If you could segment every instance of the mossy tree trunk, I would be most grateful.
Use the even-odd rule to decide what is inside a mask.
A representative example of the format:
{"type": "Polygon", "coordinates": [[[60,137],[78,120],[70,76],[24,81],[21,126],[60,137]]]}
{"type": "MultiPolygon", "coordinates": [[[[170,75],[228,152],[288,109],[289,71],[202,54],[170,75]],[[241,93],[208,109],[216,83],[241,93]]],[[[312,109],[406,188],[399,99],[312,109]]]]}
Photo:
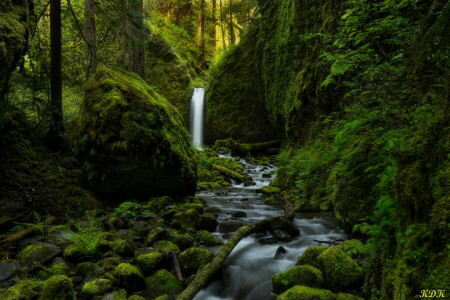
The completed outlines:
{"type": "Polygon", "coordinates": [[[220,3],[220,17],[221,29],[222,37],[223,49],[226,49],[226,43],[225,32],[224,21],[223,6],[222,0],[220,0],[219,5],[220,3]]]}
{"type": "Polygon", "coordinates": [[[212,19],[213,25],[212,40],[212,44],[214,49],[218,48],[217,47],[217,16],[217,0],[212,0],[212,19]]]}
{"type": "Polygon", "coordinates": [[[124,66],[126,70],[134,72],[138,74],[143,78],[145,74],[144,67],[145,60],[144,47],[145,32],[143,18],[144,18],[143,11],[143,0],[128,0],[126,6],[126,18],[124,24],[125,28],[124,33],[123,51],[124,55],[124,66]]]}
{"type": "Polygon", "coordinates": [[[229,0],[229,22],[230,40],[230,44],[236,44],[236,38],[234,29],[233,18],[233,14],[232,10],[233,2],[232,0],[229,0]]]}
{"type": "Polygon", "coordinates": [[[84,34],[86,39],[86,50],[87,72],[87,78],[91,74],[95,72],[97,68],[97,45],[96,32],[95,9],[95,4],[94,0],[85,0],[84,5],[84,18],[85,18],[84,22],[85,30],[84,34]]]}
{"type": "Polygon", "coordinates": [[[206,64],[205,60],[206,56],[205,31],[205,0],[201,0],[200,3],[200,12],[198,18],[198,46],[200,53],[200,68],[205,70],[206,64]]]}
{"type": "Polygon", "coordinates": [[[50,38],[51,48],[50,52],[51,56],[51,97],[50,110],[51,114],[50,127],[46,137],[46,141],[52,148],[59,149],[62,147],[64,140],[63,136],[64,132],[62,102],[62,39],[61,16],[61,0],[50,0],[50,38]]]}

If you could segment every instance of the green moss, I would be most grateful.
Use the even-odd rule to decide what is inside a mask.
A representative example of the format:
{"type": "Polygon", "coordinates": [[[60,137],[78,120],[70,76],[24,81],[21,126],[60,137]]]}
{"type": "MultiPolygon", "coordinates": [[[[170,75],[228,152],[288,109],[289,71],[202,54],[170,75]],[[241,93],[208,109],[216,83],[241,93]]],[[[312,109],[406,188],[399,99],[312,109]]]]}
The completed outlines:
{"type": "Polygon", "coordinates": [[[191,228],[195,228],[197,224],[199,218],[199,214],[197,210],[195,209],[188,209],[188,210],[176,213],[173,217],[172,219],[178,221],[183,228],[186,229],[191,228]]]}
{"type": "Polygon", "coordinates": [[[121,259],[120,259],[116,257],[108,257],[98,261],[97,264],[101,267],[106,271],[111,271],[115,269],[115,267],[121,263],[122,263],[121,259]]]}
{"type": "Polygon", "coordinates": [[[39,262],[46,258],[50,255],[52,254],[59,249],[58,247],[48,244],[33,244],[29,245],[24,249],[17,255],[17,258],[20,263],[25,265],[30,264],[34,262],[39,262]]]}
{"type": "Polygon", "coordinates": [[[363,300],[363,298],[350,294],[346,293],[337,293],[336,296],[336,300],[363,300]]]}
{"type": "Polygon", "coordinates": [[[141,296],[137,295],[133,295],[129,297],[128,300],[145,300],[145,298],[141,296]]]}
{"type": "Polygon", "coordinates": [[[328,249],[328,247],[326,246],[309,246],[305,251],[298,259],[296,263],[296,266],[301,265],[310,265],[317,268],[321,269],[321,265],[317,259],[319,255],[323,253],[324,251],[328,249]]]}
{"type": "Polygon", "coordinates": [[[53,276],[60,275],[66,275],[67,272],[69,268],[64,262],[56,264],[55,264],[48,268],[39,272],[37,276],[38,276],[39,279],[45,280],[53,276]]]}
{"type": "Polygon", "coordinates": [[[165,294],[166,295],[162,295],[154,299],[157,300],[170,300],[172,299],[169,295],[165,294]]]}
{"type": "Polygon", "coordinates": [[[278,194],[282,191],[277,187],[269,186],[265,186],[261,188],[261,192],[265,195],[269,195],[278,194]]]}
{"type": "Polygon", "coordinates": [[[43,289],[39,299],[42,300],[74,300],[76,299],[71,279],[64,275],[57,275],[59,276],[54,276],[45,281],[43,289]]]}
{"type": "Polygon", "coordinates": [[[153,245],[153,248],[158,251],[171,251],[180,252],[180,251],[179,247],[175,244],[169,241],[162,240],[162,241],[155,242],[153,245]]]}
{"type": "Polygon", "coordinates": [[[325,274],[325,281],[330,288],[340,290],[345,290],[352,287],[358,286],[362,281],[362,270],[354,260],[344,252],[338,248],[334,247],[330,247],[317,257],[319,262],[323,267],[322,269],[325,274]]]}
{"type": "Polygon", "coordinates": [[[368,252],[366,248],[363,243],[359,240],[355,239],[350,239],[352,240],[347,240],[337,245],[336,247],[340,249],[354,259],[358,258],[362,258],[368,254],[368,252]]]}
{"type": "Polygon", "coordinates": [[[31,280],[21,280],[13,286],[8,289],[4,291],[0,292],[0,298],[6,300],[38,299],[38,298],[43,288],[44,283],[39,281],[31,280]]]}
{"type": "Polygon", "coordinates": [[[134,256],[134,252],[136,247],[134,243],[132,241],[124,239],[116,239],[109,243],[110,244],[112,251],[122,256],[129,257],[134,256]]]}
{"type": "Polygon", "coordinates": [[[213,258],[213,254],[207,250],[202,248],[196,247],[192,247],[182,252],[179,257],[181,267],[186,273],[191,274],[195,273],[201,266],[210,262],[213,258]]]}
{"type": "Polygon", "coordinates": [[[272,277],[273,290],[275,293],[280,294],[296,285],[303,285],[315,288],[320,288],[323,284],[323,280],[322,273],[320,270],[308,265],[304,265],[300,266],[297,266],[287,270],[287,271],[277,274],[272,277]]]}
{"type": "Polygon", "coordinates": [[[144,289],[145,285],[145,281],[142,273],[140,269],[128,263],[121,263],[116,267],[114,272],[117,279],[119,285],[123,287],[128,291],[133,292],[138,291],[144,289]]]}
{"type": "Polygon", "coordinates": [[[93,296],[102,295],[110,291],[112,288],[113,282],[107,279],[99,279],[89,282],[85,283],[82,288],[82,294],[88,295],[89,296],[93,296]]]}
{"type": "Polygon", "coordinates": [[[171,273],[165,269],[161,269],[156,272],[152,275],[146,278],[147,289],[152,291],[156,295],[154,296],[159,296],[165,294],[170,294],[177,293],[181,292],[182,288],[175,276],[171,273]]]}
{"type": "Polygon", "coordinates": [[[214,246],[222,245],[224,243],[218,239],[218,238],[208,231],[204,230],[200,230],[196,232],[197,239],[207,247],[214,246]]]}
{"type": "Polygon", "coordinates": [[[150,198],[148,204],[149,207],[154,211],[159,211],[165,207],[173,204],[173,202],[174,202],[172,198],[167,196],[162,196],[164,197],[158,197],[150,198]]]}
{"type": "Polygon", "coordinates": [[[183,127],[181,118],[176,109],[150,87],[138,75],[117,69],[112,70],[102,67],[85,83],[85,97],[81,111],[79,139],[75,149],[84,164],[85,173],[89,180],[91,188],[98,193],[115,198],[145,198],[155,195],[173,195],[194,193],[196,182],[196,164],[194,151],[190,144],[189,134],[183,127]]]}
{"type": "Polygon", "coordinates": [[[304,286],[298,285],[277,296],[277,300],[300,300],[298,299],[307,300],[335,300],[335,296],[332,292],[328,290],[312,288],[304,286]]]}
{"type": "Polygon", "coordinates": [[[144,274],[150,274],[158,269],[161,265],[163,261],[163,255],[160,253],[156,252],[154,253],[150,253],[141,255],[136,258],[136,263],[138,267],[142,270],[144,274]]]}

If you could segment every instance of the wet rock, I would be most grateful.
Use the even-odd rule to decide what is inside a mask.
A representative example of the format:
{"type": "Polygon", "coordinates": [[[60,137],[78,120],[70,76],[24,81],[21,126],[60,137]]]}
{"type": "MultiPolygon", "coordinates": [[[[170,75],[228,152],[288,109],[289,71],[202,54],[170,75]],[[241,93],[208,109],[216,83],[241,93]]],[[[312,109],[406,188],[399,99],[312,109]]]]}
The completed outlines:
{"type": "Polygon", "coordinates": [[[273,237],[268,237],[266,238],[262,238],[258,240],[258,243],[262,245],[265,245],[276,244],[278,241],[279,240],[273,237]]]}
{"type": "Polygon", "coordinates": [[[252,181],[246,181],[243,183],[244,187],[247,187],[256,185],[256,183],[252,181]]]}
{"type": "Polygon", "coordinates": [[[15,275],[19,271],[20,265],[16,260],[8,260],[0,263],[0,281],[4,281],[10,278],[15,275]]]}
{"type": "Polygon", "coordinates": [[[271,232],[273,232],[277,230],[281,230],[286,232],[292,236],[294,237],[299,235],[300,234],[300,230],[295,225],[292,221],[285,217],[281,217],[281,218],[272,219],[270,223],[270,228],[271,232]]]}
{"type": "Polygon", "coordinates": [[[232,215],[233,217],[238,218],[243,218],[247,217],[247,214],[245,212],[241,211],[236,211],[238,212],[234,212],[232,215]]]}
{"type": "Polygon", "coordinates": [[[221,212],[221,210],[219,208],[215,207],[205,207],[204,210],[204,214],[209,213],[210,213],[216,216],[217,217],[221,212]]]}
{"type": "Polygon", "coordinates": [[[151,245],[156,242],[162,240],[170,240],[171,236],[171,235],[168,230],[160,228],[156,228],[149,233],[146,240],[148,245],[151,245]]]}
{"type": "Polygon", "coordinates": [[[195,209],[188,209],[188,210],[181,212],[176,213],[173,217],[173,220],[177,220],[181,225],[184,229],[193,228],[195,228],[197,224],[199,218],[199,214],[197,210],[195,209]]]}
{"type": "Polygon", "coordinates": [[[79,263],[76,268],[76,272],[75,274],[76,276],[80,276],[83,280],[84,281],[90,281],[97,278],[102,276],[105,272],[104,269],[95,263],[91,262],[82,262],[84,263],[79,263]]]}
{"type": "Polygon", "coordinates": [[[270,233],[274,236],[272,237],[276,238],[278,241],[283,242],[287,242],[291,241],[294,237],[290,235],[287,231],[283,230],[281,230],[277,229],[270,233]]]}
{"type": "Polygon", "coordinates": [[[241,227],[245,225],[245,223],[241,221],[229,220],[224,220],[223,222],[219,223],[219,232],[221,233],[225,233],[234,232],[241,227]]]}
{"type": "Polygon", "coordinates": [[[111,293],[106,294],[100,299],[103,300],[127,300],[127,291],[123,289],[121,289],[116,291],[115,291],[111,293]]]}
{"type": "Polygon", "coordinates": [[[286,255],[287,251],[284,247],[280,246],[277,250],[275,254],[274,259],[280,259],[286,255]]]}
{"type": "Polygon", "coordinates": [[[216,227],[217,227],[218,223],[215,216],[213,214],[207,213],[202,215],[201,215],[198,220],[197,229],[200,230],[206,230],[211,232],[215,231],[216,227]]]}
{"type": "Polygon", "coordinates": [[[321,268],[321,265],[317,259],[317,257],[330,247],[327,246],[309,246],[305,251],[298,259],[296,263],[296,266],[301,265],[309,265],[313,266],[317,268],[321,268]]]}
{"type": "Polygon", "coordinates": [[[270,178],[273,176],[269,173],[263,173],[262,176],[262,178],[270,178]]]}
{"type": "Polygon", "coordinates": [[[116,267],[114,272],[118,282],[119,286],[124,287],[128,292],[133,292],[141,290],[145,288],[145,280],[141,271],[139,268],[128,263],[121,263],[116,267]]]}

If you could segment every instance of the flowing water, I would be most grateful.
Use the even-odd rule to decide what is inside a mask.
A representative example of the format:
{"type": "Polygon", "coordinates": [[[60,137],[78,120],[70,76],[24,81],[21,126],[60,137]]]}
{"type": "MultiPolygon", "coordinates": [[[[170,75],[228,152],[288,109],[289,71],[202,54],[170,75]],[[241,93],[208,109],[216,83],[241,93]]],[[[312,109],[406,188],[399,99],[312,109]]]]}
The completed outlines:
{"type": "Polygon", "coordinates": [[[192,144],[197,148],[201,149],[203,142],[203,132],[204,108],[205,88],[195,88],[192,98],[191,103],[191,126],[192,144]]]}
{"type": "MultiPolygon", "coordinates": [[[[224,271],[219,278],[197,294],[194,300],[216,300],[220,299],[233,300],[256,300],[275,299],[276,297],[271,293],[272,287],[271,279],[273,274],[281,272],[295,265],[296,260],[305,250],[309,246],[319,244],[313,240],[328,241],[347,238],[344,231],[338,227],[332,215],[328,213],[317,213],[311,214],[301,213],[296,215],[294,222],[301,232],[299,236],[288,242],[277,242],[269,245],[262,242],[271,240],[271,235],[258,234],[243,239],[235,248],[225,263],[224,271]],[[279,247],[283,247],[286,252],[282,251],[279,247]]],[[[246,187],[242,184],[234,184],[229,188],[211,191],[204,191],[197,194],[207,201],[208,206],[220,208],[221,212],[218,219],[219,225],[214,234],[224,241],[232,235],[233,231],[242,225],[252,223],[262,219],[285,214],[282,210],[265,204],[262,195],[258,190],[262,187],[268,185],[276,170],[274,166],[266,166],[256,165],[241,161],[245,164],[247,172],[253,180],[254,185],[246,187]]],[[[217,252],[219,247],[209,249],[217,252]]]]}

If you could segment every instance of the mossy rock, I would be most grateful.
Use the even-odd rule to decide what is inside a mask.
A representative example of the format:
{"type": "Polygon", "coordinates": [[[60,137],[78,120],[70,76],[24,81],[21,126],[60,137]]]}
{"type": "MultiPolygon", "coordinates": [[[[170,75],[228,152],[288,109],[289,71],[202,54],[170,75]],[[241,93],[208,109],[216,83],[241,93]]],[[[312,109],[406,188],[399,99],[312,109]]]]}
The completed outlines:
{"type": "Polygon", "coordinates": [[[33,280],[21,280],[13,286],[8,289],[4,291],[0,292],[0,299],[5,300],[24,300],[24,299],[28,300],[37,299],[41,293],[44,285],[44,282],[33,280]]]}
{"type": "Polygon", "coordinates": [[[160,268],[164,258],[162,254],[158,252],[153,252],[155,253],[150,253],[141,255],[136,258],[136,265],[142,270],[144,274],[150,274],[159,269],[160,268]]]}
{"type": "Polygon", "coordinates": [[[350,294],[346,293],[337,293],[336,296],[336,300],[364,300],[363,298],[350,294]]]}
{"type": "Polygon", "coordinates": [[[42,293],[39,299],[42,300],[76,300],[75,294],[73,288],[72,280],[68,277],[64,275],[57,275],[59,276],[54,276],[45,281],[43,288],[42,293]]]}
{"type": "Polygon", "coordinates": [[[319,255],[329,248],[328,246],[309,246],[305,251],[298,259],[296,263],[296,266],[303,265],[310,265],[317,268],[321,269],[322,266],[317,259],[319,255]]]}
{"type": "Polygon", "coordinates": [[[121,256],[126,257],[130,257],[134,256],[134,252],[136,248],[136,246],[134,242],[129,240],[123,239],[115,239],[114,241],[110,242],[111,250],[121,256]]]}
{"type": "Polygon", "coordinates": [[[197,223],[199,219],[199,214],[197,210],[195,209],[188,209],[188,210],[176,213],[173,217],[172,219],[178,221],[182,227],[182,228],[186,229],[191,228],[196,228],[197,223]]]}
{"type": "Polygon", "coordinates": [[[133,292],[141,290],[145,288],[145,280],[143,274],[139,268],[128,263],[121,263],[116,267],[114,272],[118,282],[119,286],[124,287],[128,292],[133,292]]]}
{"type": "Polygon", "coordinates": [[[203,244],[208,247],[211,246],[215,246],[222,245],[223,243],[221,240],[208,231],[204,230],[198,230],[196,234],[198,240],[203,244]]]}
{"type": "Polygon", "coordinates": [[[328,287],[331,289],[342,291],[352,287],[357,287],[362,281],[362,273],[361,269],[355,261],[343,251],[336,247],[330,247],[317,257],[317,259],[322,266],[325,274],[325,281],[328,287]]]}
{"type": "Polygon", "coordinates": [[[182,251],[193,246],[195,241],[195,240],[190,234],[186,233],[179,233],[172,229],[170,231],[171,234],[170,241],[177,245],[180,249],[182,251]]]}
{"type": "Polygon", "coordinates": [[[163,97],[146,84],[138,75],[118,69],[101,68],[85,83],[85,95],[77,128],[78,142],[75,146],[75,150],[83,164],[90,188],[98,194],[109,199],[125,199],[130,198],[147,199],[152,196],[194,194],[196,185],[196,159],[195,150],[191,147],[189,134],[184,127],[179,112],[163,97]]]}
{"type": "Polygon", "coordinates": [[[344,252],[350,256],[354,259],[362,258],[367,255],[367,251],[363,243],[359,240],[355,239],[350,239],[352,240],[347,240],[337,245],[336,247],[344,252]]]}
{"type": "Polygon", "coordinates": [[[165,294],[166,295],[162,295],[154,299],[155,300],[171,300],[174,298],[169,295],[165,294]]]}
{"type": "Polygon", "coordinates": [[[113,271],[117,265],[118,266],[122,262],[120,258],[116,257],[112,256],[114,257],[109,257],[102,259],[97,262],[98,266],[102,267],[105,271],[113,271]]]}
{"type": "Polygon", "coordinates": [[[49,244],[42,243],[40,244],[33,244],[29,245],[18,254],[17,257],[18,260],[21,264],[28,265],[34,262],[40,262],[52,254],[61,249],[53,245],[49,244]]]}
{"type": "Polygon", "coordinates": [[[275,194],[279,194],[281,192],[280,188],[271,186],[265,186],[261,188],[261,192],[265,195],[269,195],[268,196],[275,194]]]}
{"type": "Polygon", "coordinates": [[[146,239],[147,244],[151,245],[156,242],[162,240],[170,240],[171,238],[171,234],[167,229],[159,228],[155,228],[149,233],[146,239]]]}
{"type": "Polygon", "coordinates": [[[153,244],[153,248],[158,251],[171,251],[180,252],[180,251],[179,247],[175,244],[169,241],[163,240],[164,241],[159,241],[153,244]]]}
{"type": "Polygon", "coordinates": [[[192,247],[182,252],[179,257],[181,267],[186,273],[191,274],[195,273],[201,266],[210,262],[213,258],[213,254],[209,251],[205,249],[197,247],[192,247]]]}
{"type": "Polygon", "coordinates": [[[321,288],[323,284],[323,279],[322,272],[318,269],[308,265],[303,265],[299,266],[296,266],[285,271],[281,273],[276,274],[272,277],[273,289],[274,293],[280,294],[296,285],[303,285],[315,288],[321,288]]]}
{"type": "Polygon", "coordinates": [[[143,297],[138,295],[133,295],[129,297],[128,300],[147,300],[143,297]]]}
{"type": "Polygon", "coordinates": [[[88,282],[83,285],[81,293],[88,296],[95,296],[102,295],[108,292],[112,289],[113,283],[111,280],[105,279],[100,279],[88,282]]]}
{"type": "Polygon", "coordinates": [[[181,292],[183,288],[179,283],[175,276],[170,272],[165,269],[162,269],[157,271],[152,275],[145,279],[147,288],[149,290],[153,293],[155,297],[165,294],[173,294],[181,292]]]}
{"type": "Polygon", "coordinates": [[[275,299],[280,300],[335,300],[335,295],[331,291],[323,289],[312,288],[307,286],[297,285],[286,291],[280,295],[275,299]]]}
{"type": "Polygon", "coordinates": [[[194,209],[200,214],[202,214],[204,209],[204,205],[200,203],[186,203],[181,206],[182,211],[183,210],[187,210],[194,209]]]}
{"type": "Polygon", "coordinates": [[[124,289],[118,289],[120,290],[116,290],[113,292],[105,294],[101,299],[104,300],[127,300],[127,291],[124,289]]]}
{"type": "Polygon", "coordinates": [[[200,230],[206,230],[212,232],[217,228],[218,224],[218,223],[215,216],[213,214],[209,213],[203,213],[205,214],[199,216],[199,219],[197,225],[197,229],[200,230]]]}
{"type": "Polygon", "coordinates": [[[154,197],[150,198],[148,204],[149,208],[153,210],[154,211],[159,211],[165,207],[168,206],[172,205],[174,202],[173,198],[172,198],[168,196],[164,196],[162,197],[154,197]]]}
{"type": "Polygon", "coordinates": [[[95,252],[91,252],[87,253],[81,250],[77,245],[73,244],[71,244],[64,249],[63,254],[64,258],[71,262],[78,263],[76,262],[90,261],[94,261],[98,258],[99,254],[98,250],[95,252]]]}
{"type": "Polygon", "coordinates": [[[45,280],[53,276],[60,275],[66,275],[69,269],[69,267],[66,263],[62,262],[61,263],[55,264],[44,270],[40,271],[39,272],[37,276],[39,278],[43,280],[45,280]]]}
{"type": "Polygon", "coordinates": [[[81,277],[86,281],[94,279],[100,277],[105,273],[104,269],[97,264],[92,262],[85,262],[77,264],[76,271],[76,275],[81,277]]]}

